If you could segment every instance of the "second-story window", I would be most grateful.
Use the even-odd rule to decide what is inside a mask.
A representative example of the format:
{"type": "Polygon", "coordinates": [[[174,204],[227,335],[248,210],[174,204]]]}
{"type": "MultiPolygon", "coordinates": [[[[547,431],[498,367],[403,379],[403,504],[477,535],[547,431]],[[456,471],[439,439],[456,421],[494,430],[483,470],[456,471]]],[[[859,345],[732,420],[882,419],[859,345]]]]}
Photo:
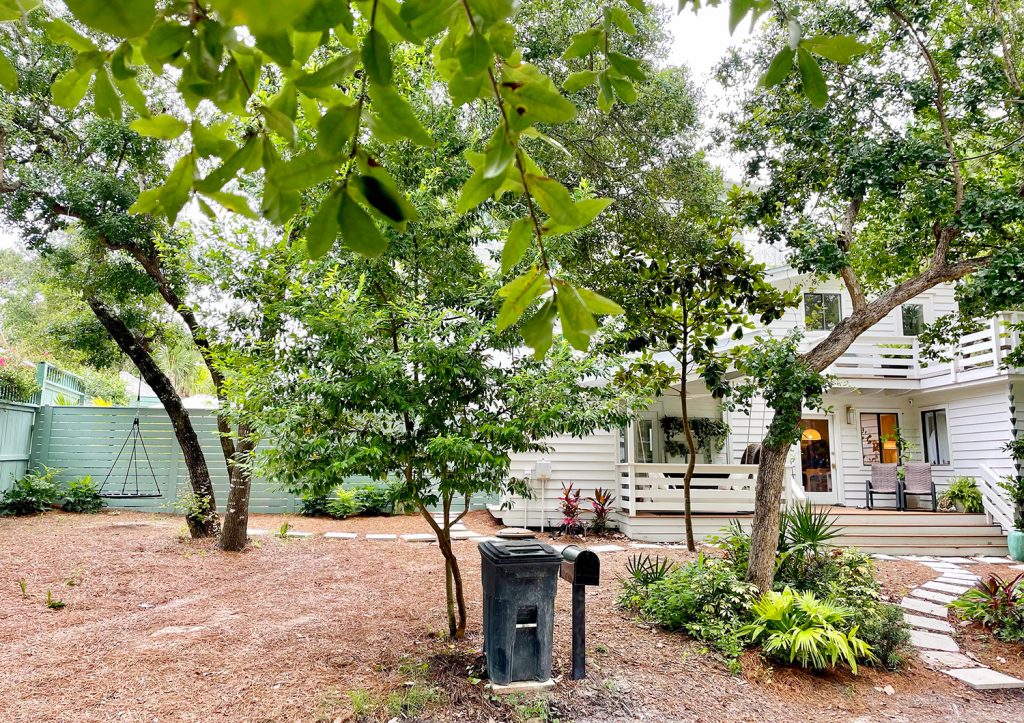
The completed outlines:
{"type": "Polygon", "coordinates": [[[924,320],[923,306],[920,304],[904,304],[902,307],[902,327],[904,336],[919,336],[923,330],[924,320]]]}
{"type": "Polygon", "coordinates": [[[842,316],[841,311],[840,295],[831,293],[804,293],[805,323],[807,330],[818,330],[829,331],[839,324],[842,316]]]}

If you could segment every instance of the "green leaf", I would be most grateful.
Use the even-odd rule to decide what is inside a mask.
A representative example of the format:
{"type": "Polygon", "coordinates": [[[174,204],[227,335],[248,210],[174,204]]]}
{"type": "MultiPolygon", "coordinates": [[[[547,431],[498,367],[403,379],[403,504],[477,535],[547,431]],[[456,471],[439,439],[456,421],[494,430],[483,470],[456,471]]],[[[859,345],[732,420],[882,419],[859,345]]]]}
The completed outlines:
{"type": "Polygon", "coordinates": [[[361,52],[362,61],[371,82],[380,86],[390,86],[393,78],[393,67],[389,42],[377,29],[370,29],[364,39],[361,52]]]}
{"type": "Polygon", "coordinates": [[[800,46],[815,54],[841,64],[850,64],[853,58],[868,51],[871,47],[860,42],[853,36],[844,35],[842,36],[815,36],[803,39],[800,46]]]}
{"type": "Polygon", "coordinates": [[[529,190],[532,196],[547,215],[554,219],[556,223],[572,226],[578,224],[580,218],[579,213],[569,191],[559,182],[549,177],[532,174],[527,174],[526,179],[529,190]]]}
{"type": "Polygon", "coordinates": [[[473,77],[483,74],[491,66],[493,59],[493,52],[486,38],[480,32],[470,32],[457,44],[455,53],[464,74],[468,76],[473,77]]]}
{"type": "Polygon", "coordinates": [[[640,61],[636,59],[614,51],[607,53],[608,59],[612,67],[619,73],[625,76],[641,82],[646,81],[646,75],[642,69],[640,61]]]}
{"type": "Polygon", "coordinates": [[[647,11],[647,7],[643,0],[626,0],[627,4],[636,10],[646,13],[647,11]]]}
{"type": "Polygon", "coordinates": [[[306,252],[312,260],[320,258],[330,250],[341,231],[338,226],[338,212],[341,206],[342,192],[341,188],[334,188],[310,220],[306,230],[306,252]]]}
{"type": "Polygon", "coordinates": [[[325,160],[318,152],[310,151],[294,157],[287,161],[277,164],[267,172],[267,180],[283,190],[302,190],[318,184],[332,177],[340,164],[335,160],[325,160]]]}
{"type": "Polygon", "coordinates": [[[17,20],[41,4],[40,0],[0,0],[0,22],[4,21],[17,20]]]}
{"type": "Polygon", "coordinates": [[[247,218],[254,219],[258,218],[257,214],[249,207],[247,198],[243,195],[224,192],[214,192],[207,195],[228,210],[232,212],[247,218]]]}
{"type": "Polygon", "coordinates": [[[573,224],[561,224],[549,218],[541,228],[545,236],[553,236],[567,233],[587,225],[593,221],[600,213],[612,203],[612,199],[606,198],[583,199],[575,203],[575,218],[573,224]]]}
{"type": "Polygon", "coordinates": [[[515,157],[515,147],[510,143],[502,125],[500,123],[492,138],[487,150],[484,168],[484,177],[488,179],[499,177],[503,178],[515,157]]]}
{"type": "Polygon", "coordinates": [[[119,38],[131,38],[143,35],[149,29],[156,17],[155,0],[65,0],[66,5],[76,18],[89,27],[119,38]]]}
{"type": "Polygon", "coordinates": [[[585,70],[583,71],[575,72],[569,75],[563,84],[563,87],[566,92],[576,92],[590,86],[598,79],[599,72],[591,70],[585,70]]]}
{"type": "Polygon", "coordinates": [[[53,18],[43,24],[48,37],[56,43],[67,45],[73,49],[80,52],[93,51],[97,50],[96,45],[89,39],[83,36],[79,33],[68,23],[60,18],[53,18]]]}
{"type": "Polygon", "coordinates": [[[730,6],[729,29],[730,34],[733,34],[738,26],[749,13],[754,6],[754,0],[730,0],[730,6]]]}
{"type": "Polygon", "coordinates": [[[13,93],[18,89],[18,79],[16,70],[12,63],[4,55],[0,54],[0,86],[6,90],[13,93]]]}
{"type": "Polygon", "coordinates": [[[114,83],[120,91],[124,99],[133,110],[143,118],[148,118],[150,115],[147,105],[147,100],[145,96],[134,77],[119,78],[115,76],[114,83]]]}
{"type": "Polygon", "coordinates": [[[130,122],[130,127],[141,135],[166,140],[170,140],[178,137],[187,129],[187,124],[183,121],[166,114],[162,114],[146,118],[140,118],[130,122]]]}
{"type": "Polygon", "coordinates": [[[624,313],[623,308],[613,301],[592,291],[582,288],[575,289],[590,312],[594,314],[615,315],[620,315],[624,313]]]}
{"type": "Polygon", "coordinates": [[[299,78],[295,80],[295,86],[304,91],[313,90],[327,86],[340,84],[351,76],[357,64],[358,59],[355,53],[348,53],[326,64],[313,73],[299,78]]]}
{"type": "Polygon", "coordinates": [[[624,9],[617,7],[613,7],[609,9],[609,15],[612,22],[624,32],[629,35],[637,35],[637,30],[635,25],[629,15],[624,9]]]}
{"type": "Polygon", "coordinates": [[[408,222],[417,220],[418,212],[399,189],[392,177],[375,159],[363,155],[359,160],[360,175],[356,177],[354,186],[361,196],[359,200],[382,216],[387,222],[400,230],[404,230],[408,222]]]}
{"type": "Polygon", "coordinates": [[[632,105],[638,98],[637,92],[632,82],[626,79],[616,78],[610,78],[610,82],[618,98],[627,104],[632,105]]]}
{"type": "Polygon", "coordinates": [[[344,243],[355,252],[368,257],[376,257],[382,254],[388,245],[386,240],[371,217],[359,204],[350,193],[346,193],[341,200],[338,212],[337,220],[344,243]]]}
{"type": "Polygon", "coordinates": [[[556,315],[556,307],[553,299],[548,299],[532,317],[522,324],[520,331],[525,343],[534,350],[534,357],[539,360],[543,358],[552,345],[553,337],[553,328],[556,315]]]}
{"type": "Polygon", "coordinates": [[[575,288],[564,281],[556,280],[556,301],[563,334],[572,346],[578,350],[585,351],[589,346],[590,338],[597,330],[597,325],[591,313],[575,288]]]}
{"type": "Polygon", "coordinates": [[[147,34],[143,48],[143,56],[148,64],[157,68],[164,62],[179,54],[184,46],[191,39],[191,31],[189,27],[173,22],[165,20],[160,20],[154,25],[152,30],[147,34]]]}
{"type": "Polygon", "coordinates": [[[85,96],[92,78],[95,72],[95,68],[82,66],[76,64],[55,80],[51,87],[51,94],[55,104],[69,110],[75,108],[85,96]]]}
{"type": "Polygon", "coordinates": [[[826,83],[817,62],[809,52],[802,47],[798,50],[797,57],[801,80],[804,93],[813,106],[820,108],[828,102],[828,92],[826,83]]]}
{"type": "Polygon", "coordinates": [[[785,46],[775,56],[769,65],[761,79],[761,84],[765,87],[772,87],[782,82],[791,70],[795,54],[792,48],[785,46]]]}
{"type": "Polygon", "coordinates": [[[532,219],[525,217],[517,220],[511,225],[503,248],[501,257],[503,274],[507,273],[522,260],[524,254],[529,247],[532,236],[532,219]]]}
{"type": "Polygon", "coordinates": [[[610,112],[615,103],[615,96],[611,80],[607,70],[603,70],[598,74],[599,93],[597,102],[599,110],[605,113],[610,112]]]}
{"type": "Polygon", "coordinates": [[[290,38],[287,32],[276,32],[274,33],[255,35],[256,48],[258,48],[275,61],[284,67],[290,67],[294,59],[294,49],[290,38]]]}
{"type": "Polygon", "coordinates": [[[504,182],[504,177],[500,176],[488,179],[484,175],[484,170],[481,165],[471,176],[463,186],[456,207],[456,213],[461,214],[466,213],[485,201],[498,191],[504,182]]]}
{"type": "Polygon", "coordinates": [[[566,60],[585,56],[592,52],[603,41],[604,35],[603,31],[597,27],[592,29],[578,33],[572,36],[572,40],[569,46],[561,57],[566,60]]]}
{"type": "Polygon", "coordinates": [[[374,110],[389,130],[411,140],[419,145],[430,147],[434,145],[433,139],[417,118],[408,102],[393,86],[371,83],[369,87],[369,95],[373,103],[374,110]]]}
{"type": "Polygon", "coordinates": [[[498,295],[505,299],[499,312],[496,322],[496,329],[499,333],[514,324],[520,319],[532,302],[546,290],[549,286],[546,276],[537,266],[533,266],[530,270],[510,282],[499,290],[498,295]]]}
{"type": "Polygon", "coordinates": [[[294,147],[297,142],[297,134],[295,125],[290,117],[276,109],[266,106],[261,106],[260,111],[266,122],[267,127],[276,133],[286,141],[289,145],[294,147]]]}
{"type": "Polygon", "coordinates": [[[334,189],[324,200],[316,214],[312,218],[306,230],[305,236],[308,256],[312,259],[319,259],[328,252],[335,242],[340,232],[338,217],[343,194],[342,189],[334,189]]]}
{"type": "Polygon", "coordinates": [[[122,107],[120,98],[114,88],[106,68],[102,67],[96,72],[93,86],[94,106],[97,117],[116,120],[122,119],[122,107]]]}
{"type": "Polygon", "coordinates": [[[281,225],[288,223],[300,208],[302,199],[300,191],[282,189],[267,181],[264,185],[264,191],[261,203],[261,213],[265,218],[273,223],[281,225]]]}
{"type": "Polygon", "coordinates": [[[328,30],[342,23],[350,15],[345,3],[334,0],[313,0],[312,6],[293,24],[296,31],[303,32],[318,32],[328,30]]]}
{"type": "Polygon", "coordinates": [[[320,119],[318,123],[318,146],[322,154],[329,156],[341,154],[346,151],[346,147],[350,142],[354,135],[358,126],[360,111],[358,105],[339,104],[328,109],[320,119]]]}
{"type": "Polygon", "coordinates": [[[550,123],[554,124],[568,122],[576,117],[576,106],[560,94],[554,83],[535,66],[526,62],[518,66],[505,65],[501,85],[508,101],[516,111],[512,119],[515,125],[520,129],[530,125],[534,122],[550,123]]]}
{"type": "Polygon", "coordinates": [[[248,170],[250,166],[255,164],[259,159],[262,148],[261,138],[255,135],[248,138],[243,146],[226,159],[220,166],[212,171],[204,178],[197,183],[196,187],[201,193],[208,194],[216,192],[243,170],[248,170]]]}

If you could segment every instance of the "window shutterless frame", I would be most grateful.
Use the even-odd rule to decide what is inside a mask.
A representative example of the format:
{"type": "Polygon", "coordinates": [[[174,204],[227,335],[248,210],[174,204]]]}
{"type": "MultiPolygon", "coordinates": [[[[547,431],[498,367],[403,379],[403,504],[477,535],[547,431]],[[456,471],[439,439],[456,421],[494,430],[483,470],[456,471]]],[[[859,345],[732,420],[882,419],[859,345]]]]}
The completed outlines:
{"type": "Polygon", "coordinates": [[[945,466],[951,464],[951,457],[949,443],[947,411],[943,408],[924,410],[921,413],[922,434],[924,461],[936,465],[945,466]]]}
{"type": "Polygon", "coordinates": [[[841,304],[841,295],[837,293],[804,293],[805,326],[809,330],[829,331],[837,326],[842,319],[841,304]]]}

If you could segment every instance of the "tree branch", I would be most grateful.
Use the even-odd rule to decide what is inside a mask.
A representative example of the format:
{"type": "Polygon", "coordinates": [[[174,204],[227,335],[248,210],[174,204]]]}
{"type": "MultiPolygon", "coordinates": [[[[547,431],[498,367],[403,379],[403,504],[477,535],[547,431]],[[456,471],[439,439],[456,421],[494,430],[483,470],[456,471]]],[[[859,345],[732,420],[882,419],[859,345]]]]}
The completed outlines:
{"type": "MultiPolygon", "coordinates": [[[[841,233],[840,242],[843,251],[848,255],[853,245],[854,237],[853,228],[863,202],[863,196],[857,196],[850,200],[841,233]]],[[[841,277],[849,292],[852,300],[853,308],[855,312],[865,307],[867,303],[862,287],[851,265],[847,263],[841,270],[841,277]]]]}

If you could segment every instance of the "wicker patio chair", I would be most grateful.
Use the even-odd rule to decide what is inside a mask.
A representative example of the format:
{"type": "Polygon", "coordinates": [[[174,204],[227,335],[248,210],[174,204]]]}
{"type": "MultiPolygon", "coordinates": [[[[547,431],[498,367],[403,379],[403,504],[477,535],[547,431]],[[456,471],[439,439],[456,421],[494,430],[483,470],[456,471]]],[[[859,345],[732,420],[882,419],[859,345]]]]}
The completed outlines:
{"type": "Polygon", "coordinates": [[[898,466],[894,464],[886,464],[876,463],[871,465],[871,479],[866,481],[866,500],[868,510],[873,509],[875,495],[892,495],[896,497],[897,509],[904,509],[902,490],[898,476],[898,466]]]}
{"type": "Polygon", "coordinates": [[[902,493],[905,508],[907,495],[930,496],[931,502],[931,508],[934,513],[937,509],[937,496],[930,463],[915,462],[905,464],[905,476],[902,493]]]}

